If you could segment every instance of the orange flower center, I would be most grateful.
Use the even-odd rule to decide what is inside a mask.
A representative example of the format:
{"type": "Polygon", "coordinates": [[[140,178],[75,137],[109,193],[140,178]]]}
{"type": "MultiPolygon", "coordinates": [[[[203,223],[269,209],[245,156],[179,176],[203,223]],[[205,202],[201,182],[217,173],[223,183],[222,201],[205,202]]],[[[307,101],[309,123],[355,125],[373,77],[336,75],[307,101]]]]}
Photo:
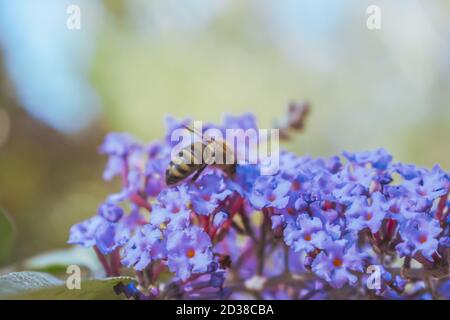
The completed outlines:
{"type": "Polygon", "coordinates": [[[303,237],[305,241],[310,241],[311,239],[311,235],[309,234],[305,234],[307,235],[303,235],[305,236],[303,237]]]}
{"type": "Polygon", "coordinates": [[[291,186],[291,189],[295,191],[300,190],[301,186],[300,182],[296,181],[294,181],[291,186]]]}
{"type": "Polygon", "coordinates": [[[341,259],[337,258],[336,257],[333,261],[333,265],[336,267],[341,267],[343,263],[343,261],[341,259]]]}
{"type": "Polygon", "coordinates": [[[389,210],[391,211],[389,212],[395,213],[399,213],[400,211],[398,207],[394,205],[392,205],[389,210]]]}
{"type": "Polygon", "coordinates": [[[422,188],[421,187],[418,191],[418,193],[422,196],[426,196],[427,194],[426,190],[422,188]]]}
{"type": "Polygon", "coordinates": [[[187,250],[186,255],[188,258],[193,258],[195,255],[195,250],[191,248],[192,249],[187,250]]]}
{"type": "Polygon", "coordinates": [[[373,215],[370,211],[366,216],[365,219],[368,221],[372,219],[373,215]]]}
{"type": "Polygon", "coordinates": [[[178,207],[173,207],[171,211],[172,213],[176,214],[176,213],[180,212],[181,209],[178,207]]]}
{"type": "Polygon", "coordinates": [[[326,211],[333,209],[333,203],[329,201],[325,201],[323,205],[323,209],[326,211]]]}
{"type": "Polygon", "coordinates": [[[268,201],[273,202],[276,198],[277,197],[273,194],[272,194],[267,197],[268,201]]]}
{"type": "Polygon", "coordinates": [[[425,235],[420,235],[419,238],[419,242],[421,243],[425,243],[427,240],[427,236],[425,235]]]}

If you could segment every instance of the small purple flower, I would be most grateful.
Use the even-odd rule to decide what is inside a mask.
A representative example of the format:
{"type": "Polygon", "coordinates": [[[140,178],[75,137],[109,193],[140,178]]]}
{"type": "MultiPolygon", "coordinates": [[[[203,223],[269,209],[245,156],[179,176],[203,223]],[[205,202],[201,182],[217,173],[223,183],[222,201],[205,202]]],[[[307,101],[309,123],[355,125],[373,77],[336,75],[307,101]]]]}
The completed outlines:
{"type": "Polygon", "coordinates": [[[324,160],[324,166],[330,173],[334,174],[340,170],[342,166],[342,163],[339,157],[337,156],[333,156],[329,158],[324,160]]]}
{"type": "Polygon", "coordinates": [[[322,201],[320,202],[316,202],[310,205],[309,207],[314,217],[315,216],[320,217],[325,221],[329,223],[334,223],[339,216],[339,214],[338,210],[333,202],[327,201],[322,201]]]}
{"type": "Polygon", "coordinates": [[[128,133],[112,132],[106,136],[104,141],[100,147],[99,146],[99,151],[103,154],[118,156],[125,156],[129,154],[130,150],[139,146],[136,140],[130,135],[128,133]]]}
{"type": "Polygon", "coordinates": [[[131,214],[124,216],[118,221],[115,223],[110,222],[105,219],[98,227],[96,231],[96,244],[99,249],[103,254],[107,254],[112,252],[117,248],[123,246],[130,238],[136,227],[140,225],[143,220],[141,216],[137,210],[134,210],[131,214]]]}
{"type": "Polygon", "coordinates": [[[175,213],[183,208],[189,208],[190,204],[190,197],[187,188],[183,185],[170,188],[164,190],[158,195],[157,200],[160,205],[175,213]]]}
{"type": "Polygon", "coordinates": [[[372,168],[368,168],[354,165],[350,163],[348,163],[343,166],[342,170],[337,173],[334,177],[336,184],[347,184],[354,187],[359,186],[363,186],[364,190],[368,190],[372,183],[372,182],[377,180],[378,172],[372,168]]]}
{"type": "Polygon", "coordinates": [[[133,163],[140,157],[141,147],[135,139],[130,134],[114,132],[107,135],[103,143],[99,148],[100,153],[105,154],[109,156],[108,162],[103,174],[104,180],[109,180],[118,175],[122,175],[130,165],[129,163],[133,163]]]}
{"type": "Polygon", "coordinates": [[[167,238],[168,262],[169,270],[176,273],[176,276],[182,280],[188,279],[192,273],[205,273],[213,260],[213,257],[211,249],[211,240],[208,235],[201,229],[195,226],[191,226],[191,227],[168,234],[167,238]]]}
{"type": "Polygon", "coordinates": [[[153,207],[153,209],[150,215],[150,223],[158,227],[162,224],[166,224],[168,229],[173,230],[178,229],[182,229],[188,226],[191,212],[190,205],[190,197],[188,194],[185,186],[181,185],[176,187],[164,190],[159,194],[157,203],[153,207]]]}
{"type": "Polygon", "coordinates": [[[96,216],[71,227],[70,235],[68,243],[73,244],[78,244],[87,247],[97,246],[102,253],[107,254],[111,252],[116,248],[124,243],[126,239],[122,235],[122,233],[118,232],[116,224],[108,221],[102,217],[96,216]]]}
{"type": "Polygon", "coordinates": [[[157,142],[150,145],[148,149],[148,161],[146,165],[144,174],[146,179],[145,191],[149,196],[154,197],[158,195],[166,186],[165,181],[165,172],[170,162],[170,148],[166,145],[157,142]]]}
{"type": "MultiPolygon", "coordinates": [[[[81,222],[71,227],[68,243],[73,244],[78,244],[87,247],[97,246],[100,251],[104,254],[108,254],[118,247],[123,245],[127,242],[135,228],[141,223],[142,219],[138,211],[133,211],[132,213],[126,216],[122,216],[119,220],[112,222],[108,220],[102,215],[97,215],[91,218],[81,222]]],[[[104,214],[104,209],[100,210],[100,214],[104,214]]]]}
{"type": "Polygon", "coordinates": [[[226,129],[241,129],[245,130],[250,129],[257,129],[257,124],[256,119],[254,115],[250,113],[244,113],[243,115],[237,116],[228,115],[228,114],[224,115],[223,123],[223,127],[226,129]]]}
{"type": "Polygon", "coordinates": [[[439,243],[438,236],[442,231],[438,221],[434,219],[426,219],[424,216],[416,219],[407,221],[401,227],[399,232],[403,240],[401,243],[396,246],[397,251],[399,252],[400,256],[411,256],[420,251],[424,257],[431,261],[433,253],[437,250],[439,243]]]}
{"type": "Polygon", "coordinates": [[[399,174],[406,180],[410,180],[419,177],[421,174],[421,170],[418,169],[416,165],[410,164],[396,163],[392,165],[392,169],[399,174]]]}
{"type": "Polygon", "coordinates": [[[101,217],[97,215],[86,220],[76,224],[71,227],[70,232],[68,243],[71,244],[77,244],[86,247],[93,247],[96,243],[96,233],[98,226],[105,220],[101,217]]]}
{"type": "Polygon", "coordinates": [[[324,230],[322,222],[318,217],[310,217],[308,214],[304,213],[299,215],[295,221],[289,222],[284,230],[284,239],[286,244],[291,247],[296,252],[304,251],[308,253],[316,249],[316,248],[323,249],[326,242],[331,240],[327,233],[324,230]]]}
{"type": "Polygon", "coordinates": [[[280,171],[283,177],[287,179],[291,178],[297,175],[298,175],[299,171],[304,165],[305,161],[309,161],[309,158],[302,158],[291,152],[288,152],[284,150],[280,152],[279,157],[279,161],[280,171]]]}
{"type": "Polygon", "coordinates": [[[165,240],[161,231],[157,228],[148,224],[141,227],[125,246],[122,260],[121,259],[122,264],[130,268],[132,267],[137,270],[143,270],[151,261],[165,258],[167,254],[165,246],[165,240]]]}
{"type": "Polygon", "coordinates": [[[429,200],[432,201],[437,198],[446,194],[450,191],[450,178],[448,174],[443,171],[439,166],[435,166],[431,171],[425,170],[422,173],[420,177],[405,181],[404,184],[405,188],[409,191],[414,195],[416,194],[429,200]]]}
{"type": "Polygon", "coordinates": [[[389,199],[387,202],[388,213],[387,217],[393,219],[394,219],[400,223],[413,219],[424,213],[429,211],[430,205],[429,201],[423,198],[419,197],[410,196],[406,196],[407,191],[403,191],[405,192],[400,193],[395,196],[389,195],[389,199]]]}
{"type": "Polygon", "coordinates": [[[308,205],[316,201],[321,197],[320,192],[316,187],[317,185],[316,181],[313,177],[313,175],[309,176],[301,171],[298,175],[291,177],[286,177],[286,180],[290,182],[290,187],[287,194],[289,200],[285,208],[279,210],[281,213],[291,215],[308,207],[308,205]]]}
{"type": "Polygon", "coordinates": [[[349,271],[353,271],[364,272],[363,267],[366,255],[358,250],[355,245],[349,246],[345,239],[327,243],[325,250],[319,253],[312,263],[312,269],[315,274],[329,283],[333,288],[340,288],[347,283],[354,286],[358,278],[349,271]]]}
{"type": "Polygon", "coordinates": [[[257,178],[261,176],[259,165],[254,165],[247,164],[243,165],[237,165],[236,170],[234,181],[236,181],[235,185],[232,189],[238,192],[243,196],[247,196],[247,195],[251,194],[252,189],[253,185],[257,178]]]}
{"type": "Polygon", "coordinates": [[[266,207],[273,207],[278,209],[282,209],[286,207],[288,203],[289,199],[288,193],[290,189],[291,185],[289,182],[277,176],[261,176],[255,181],[252,192],[250,196],[250,202],[255,208],[259,210],[266,207]]]}
{"type": "Polygon", "coordinates": [[[373,151],[358,152],[358,153],[343,152],[344,157],[348,159],[351,162],[358,165],[363,166],[367,164],[371,164],[375,168],[381,170],[386,170],[392,159],[392,157],[385,149],[381,148],[373,151]]]}
{"type": "Polygon", "coordinates": [[[142,182],[144,177],[141,170],[135,168],[128,170],[126,177],[126,182],[124,188],[118,193],[112,194],[107,197],[107,202],[116,204],[124,201],[128,199],[133,195],[139,192],[141,188],[142,182]]]}
{"type": "Polygon", "coordinates": [[[345,213],[348,221],[348,229],[356,233],[365,228],[369,228],[372,233],[378,232],[386,215],[387,207],[383,196],[380,192],[375,192],[370,199],[363,196],[356,198],[352,204],[345,213]]]}
{"type": "Polygon", "coordinates": [[[112,179],[116,176],[120,176],[124,171],[126,167],[126,161],[127,160],[122,157],[114,156],[110,156],[107,163],[103,173],[103,179],[107,181],[113,180],[112,179]]]}
{"type": "Polygon", "coordinates": [[[181,230],[189,225],[190,221],[191,210],[186,208],[181,208],[177,211],[173,211],[167,208],[163,207],[159,205],[154,205],[152,212],[150,216],[150,223],[158,227],[163,227],[164,224],[169,230],[181,230]]]}
{"type": "Polygon", "coordinates": [[[208,174],[204,175],[193,184],[190,184],[188,188],[188,193],[190,194],[192,207],[197,214],[204,215],[209,215],[218,207],[220,203],[233,193],[231,190],[227,189],[227,186],[222,177],[217,175],[213,173],[208,174]]]}
{"type": "Polygon", "coordinates": [[[124,214],[124,210],[120,207],[114,204],[109,203],[105,203],[100,206],[98,210],[98,214],[110,222],[116,222],[121,219],[124,214]]]}

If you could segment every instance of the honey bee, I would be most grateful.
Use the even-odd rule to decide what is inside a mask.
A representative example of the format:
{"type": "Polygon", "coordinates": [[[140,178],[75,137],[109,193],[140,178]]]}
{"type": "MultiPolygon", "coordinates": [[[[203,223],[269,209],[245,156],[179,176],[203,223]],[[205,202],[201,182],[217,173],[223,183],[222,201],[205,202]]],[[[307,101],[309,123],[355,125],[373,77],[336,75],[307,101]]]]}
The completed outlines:
{"type": "Polygon", "coordinates": [[[197,135],[203,140],[194,142],[180,151],[177,156],[172,159],[167,168],[165,173],[167,186],[173,186],[193,175],[191,180],[195,181],[208,166],[213,166],[220,169],[230,176],[235,174],[237,162],[236,157],[224,141],[214,139],[204,135],[190,126],[184,126],[184,128],[197,135]],[[215,163],[216,155],[218,159],[231,159],[233,160],[231,164],[219,163],[215,163]]]}

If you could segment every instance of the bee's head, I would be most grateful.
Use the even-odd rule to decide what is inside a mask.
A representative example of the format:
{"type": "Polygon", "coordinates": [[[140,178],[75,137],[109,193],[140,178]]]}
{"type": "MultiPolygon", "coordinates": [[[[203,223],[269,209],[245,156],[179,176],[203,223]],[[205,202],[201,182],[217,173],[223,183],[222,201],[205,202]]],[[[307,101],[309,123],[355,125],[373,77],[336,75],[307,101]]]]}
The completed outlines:
{"type": "Polygon", "coordinates": [[[173,186],[177,184],[183,180],[186,178],[181,176],[177,176],[173,174],[172,175],[170,169],[167,169],[165,175],[165,181],[167,186],[173,186]]]}

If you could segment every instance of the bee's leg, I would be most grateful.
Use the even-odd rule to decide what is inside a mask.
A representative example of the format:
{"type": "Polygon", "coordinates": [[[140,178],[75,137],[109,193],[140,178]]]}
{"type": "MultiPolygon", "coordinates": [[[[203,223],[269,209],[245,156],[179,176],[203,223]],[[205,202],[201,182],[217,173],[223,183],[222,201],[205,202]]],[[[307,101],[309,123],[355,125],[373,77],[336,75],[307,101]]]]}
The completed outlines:
{"type": "Polygon", "coordinates": [[[207,167],[205,164],[204,166],[197,170],[197,171],[194,175],[191,180],[194,182],[196,181],[201,174],[206,168],[207,167]]]}

